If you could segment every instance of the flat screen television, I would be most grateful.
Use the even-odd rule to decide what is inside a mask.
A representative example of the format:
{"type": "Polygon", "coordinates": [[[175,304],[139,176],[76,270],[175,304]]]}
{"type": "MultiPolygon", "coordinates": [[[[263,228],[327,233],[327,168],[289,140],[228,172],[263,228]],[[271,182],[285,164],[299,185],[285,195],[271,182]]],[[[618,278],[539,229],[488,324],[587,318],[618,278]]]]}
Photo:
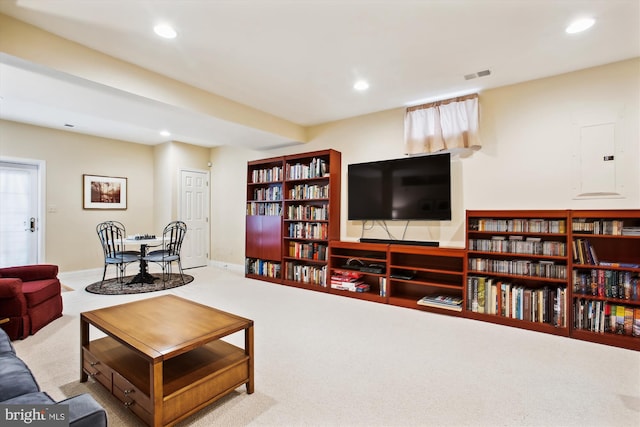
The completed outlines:
{"type": "Polygon", "coordinates": [[[348,220],[451,220],[451,162],[449,153],[438,154],[348,165],[348,220]]]}

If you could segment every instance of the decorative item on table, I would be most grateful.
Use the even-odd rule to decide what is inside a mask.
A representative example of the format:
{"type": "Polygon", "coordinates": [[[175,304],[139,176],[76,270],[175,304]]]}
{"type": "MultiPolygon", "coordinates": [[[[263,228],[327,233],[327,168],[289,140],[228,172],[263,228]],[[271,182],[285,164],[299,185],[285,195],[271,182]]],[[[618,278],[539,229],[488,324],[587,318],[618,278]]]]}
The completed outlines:
{"type": "Polygon", "coordinates": [[[136,240],[143,240],[156,239],[156,235],[152,234],[137,234],[128,236],[129,239],[136,240]]]}

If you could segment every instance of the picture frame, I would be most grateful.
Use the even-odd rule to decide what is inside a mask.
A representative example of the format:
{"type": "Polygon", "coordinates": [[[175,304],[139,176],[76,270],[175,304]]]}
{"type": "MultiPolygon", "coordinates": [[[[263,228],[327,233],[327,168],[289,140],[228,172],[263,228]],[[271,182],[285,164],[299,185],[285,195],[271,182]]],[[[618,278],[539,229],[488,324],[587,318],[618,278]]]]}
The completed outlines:
{"type": "Polygon", "coordinates": [[[88,210],[127,210],[127,198],[128,194],[127,181],[127,177],[113,177],[87,174],[83,174],[83,209],[88,210]]]}

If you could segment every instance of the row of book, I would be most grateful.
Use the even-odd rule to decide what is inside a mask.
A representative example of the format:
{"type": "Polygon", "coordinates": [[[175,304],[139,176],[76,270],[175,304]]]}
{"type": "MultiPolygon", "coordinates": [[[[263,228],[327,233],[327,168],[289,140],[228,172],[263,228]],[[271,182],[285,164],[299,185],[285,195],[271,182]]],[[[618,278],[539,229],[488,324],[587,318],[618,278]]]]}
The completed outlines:
{"type": "Polygon", "coordinates": [[[328,220],[328,207],[326,204],[322,206],[298,205],[292,205],[287,207],[287,218],[294,220],[328,220]]]}
{"type": "Polygon", "coordinates": [[[596,219],[598,220],[583,218],[577,218],[572,220],[572,230],[574,233],[585,234],[612,235],[623,235],[624,221],[620,220],[608,220],[596,219]]]}
{"type": "Polygon", "coordinates": [[[565,279],[567,276],[567,269],[566,265],[558,264],[552,261],[511,260],[490,259],[482,258],[468,258],[468,270],[479,272],[483,272],[500,273],[514,275],[536,277],[559,279],[565,279]]]}
{"type": "Polygon", "coordinates": [[[266,183],[282,181],[283,177],[282,171],[282,167],[278,166],[271,167],[273,168],[258,169],[252,171],[251,180],[252,183],[266,183]]]}
{"type": "Polygon", "coordinates": [[[329,192],[329,185],[318,185],[298,184],[289,190],[288,194],[288,198],[292,200],[319,199],[324,199],[328,198],[329,192]]]}
{"type": "Polygon", "coordinates": [[[550,233],[566,233],[566,224],[565,220],[533,219],[471,219],[470,226],[471,230],[494,232],[550,233]]]}
{"type": "Polygon", "coordinates": [[[313,158],[309,164],[286,164],[286,175],[287,179],[307,179],[327,176],[328,170],[328,163],[324,160],[320,158],[313,158]]]}
{"type": "Polygon", "coordinates": [[[617,304],[612,304],[604,301],[584,299],[576,299],[573,306],[574,312],[574,329],[584,330],[601,333],[610,333],[636,337],[640,337],[640,307],[634,307],[617,304]]]}
{"type": "Polygon", "coordinates": [[[287,280],[317,285],[324,287],[327,287],[327,265],[319,267],[320,266],[303,265],[292,262],[285,262],[285,275],[287,280]]]}
{"type": "Polygon", "coordinates": [[[509,236],[508,239],[504,236],[494,236],[490,239],[469,239],[469,250],[502,253],[527,254],[535,255],[560,256],[566,256],[566,245],[564,242],[552,241],[543,241],[538,237],[528,237],[525,239],[521,236],[509,236]]]}
{"type": "Polygon", "coordinates": [[[599,261],[595,249],[587,239],[578,238],[573,240],[572,244],[573,246],[573,261],[576,263],[583,264],[598,265],[599,261]]]}
{"type": "Polygon", "coordinates": [[[331,276],[330,285],[332,289],[344,290],[352,292],[357,292],[361,293],[370,291],[370,285],[363,281],[363,274],[350,270],[334,270],[331,276]]]}
{"type": "Polygon", "coordinates": [[[319,240],[328,240],[328,223],[308,223],[298,222],[296,223],[290,223],[288,227],[289,237],[294,238],[314,239],[319,240]]]}
{"type": "Polygon", "coordinates": [[[260,259],[248,258],[245,261],[245,274],[253,274],[267,277],[276,278],[280,278],[281,272],[281,264],[274,262],[260,259]]]}
{"type": "Polygon", "coordinates": [[[278,201],[282,200],[282,191],[280,186],[272,186],[264,188],[258,188],[254,189],[253,194],[253,200],[260,201],[278,201]]]}
{"type": "Polygon", "coordinates": [[[247,204],[246,215],[258,215],[273,216],[277,216],[281,215],[282,208],[280,203],[261,203],[251,202],[247,204]]]}
{"type": "Polygon", "coordinates": [[[314,243],[289,242],[289,256],[302,259],[319,260],[323,261],[327,259],[327,251],[328,247],[324,244],[314,243]]]}
{"type": "Polygon", "coordinates": [[[418,306],[419,305],[461,312],[463,302],[461,298],[452,296],[444,295],[430,295],[424,297],[417,301],[418,306]]]}
{"type": "Polygon", "coordinates": [[[629,271],[617,270],[592,269],[588,271],[578,270],[574,270],[572,280],[574,293],[578,294],[638,301],[640,298],[640,287],[638,275],[629,271]]]}
{"type": "Polygon", "coordinates": [[[557,327],[566,327],[567,318],[566,313],[567,295],[566,288],[559,287],[530,288],[496,279],[482,276],[469,276],[467,280],[467,309],[473,312],[496,315],[514,319],[550,324],[557,327]]]}

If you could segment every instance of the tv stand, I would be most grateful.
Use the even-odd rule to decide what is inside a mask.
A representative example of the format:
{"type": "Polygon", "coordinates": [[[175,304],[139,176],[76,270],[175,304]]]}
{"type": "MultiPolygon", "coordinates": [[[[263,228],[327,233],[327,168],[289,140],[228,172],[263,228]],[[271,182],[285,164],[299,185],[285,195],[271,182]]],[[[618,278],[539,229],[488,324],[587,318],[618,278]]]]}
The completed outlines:
{"type": "Polygon", "coordinates": [[[439,247],[439,241],[426,241],[404,240],[387,239],[367,238],[361,238],[358,240],[362,243],[371,243],[392,244],[403,245],[422,246],[439,247]]]}

